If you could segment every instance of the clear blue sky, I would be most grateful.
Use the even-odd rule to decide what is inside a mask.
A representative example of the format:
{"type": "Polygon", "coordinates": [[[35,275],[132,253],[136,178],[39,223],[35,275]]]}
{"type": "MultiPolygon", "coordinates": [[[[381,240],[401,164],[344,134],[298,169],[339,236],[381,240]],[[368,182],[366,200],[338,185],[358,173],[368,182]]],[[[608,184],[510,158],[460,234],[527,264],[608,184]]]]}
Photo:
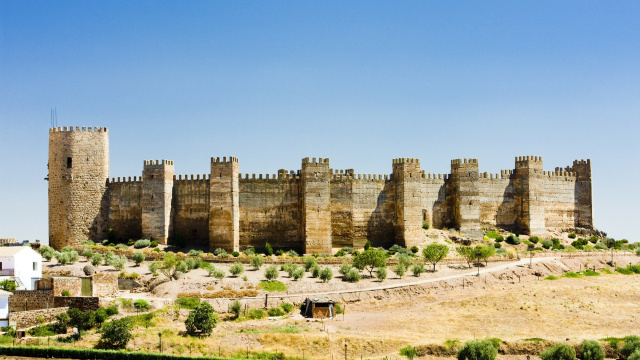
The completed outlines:
{"type": "Polygon", "coordinates": [[[575,159],[592,158],[595,225],[615,237],[639,242],[640,163],[638,142],[640,103],[640,2],[634,1],[387,1],[362,1],[199,1],[177,2],[159,1],[1,1],[0,11],[0,237],[47,240],[47,152],[50,108],[57,107],[59,126],[105,126],[110,129],[111,177],[140,175],[144,159],[174,159],[177,174],[207,173],[211,156],[237,156],[243,173],[276,173],[279,168],[299,169],[302,157],[330,157],[334,169],[354,168],[359,173],[390,173],[393,157],[419,157],[426,172],[449,172],[451,158],[478,157],[481,172],[513,168],[515,155],[543,155],[545,169],[569,165],[575,159]]]}

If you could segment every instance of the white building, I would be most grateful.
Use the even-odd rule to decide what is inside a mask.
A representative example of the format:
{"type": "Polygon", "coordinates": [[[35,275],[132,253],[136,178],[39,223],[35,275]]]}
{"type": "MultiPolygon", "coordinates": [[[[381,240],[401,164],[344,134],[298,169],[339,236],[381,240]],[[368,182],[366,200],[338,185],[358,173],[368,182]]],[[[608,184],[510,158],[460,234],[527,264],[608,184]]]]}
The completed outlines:
{"type": "Polygon", "coordinates": [[[8,304],[9,296],[13,295],[13,293],[7,291],[1,290],[0,291],[0,327],[4,327],[8,326],[9,322],[9,309],[8,304]]]}
{"type": "Polygon", "coordinates": [[[11,279],[15,281],[18,289],[25,290],[35,290],[35,281],[42,278],[42,256],[29,246],[7,246],[5,247],[0,247],[0,280],[11,279]]]}

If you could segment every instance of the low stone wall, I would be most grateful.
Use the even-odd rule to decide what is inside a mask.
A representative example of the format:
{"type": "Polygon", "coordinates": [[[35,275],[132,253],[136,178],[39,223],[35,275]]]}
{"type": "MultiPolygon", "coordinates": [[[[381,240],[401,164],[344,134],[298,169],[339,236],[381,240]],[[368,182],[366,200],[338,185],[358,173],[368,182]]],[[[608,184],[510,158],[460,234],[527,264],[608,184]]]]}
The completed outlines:
{"type": "Polygon", "coordinates": [[[68,290],[71,296],[81,296],[82,279],[77,277],[48,277],[36,281],[36,290],[52,290],[55,297],[56,296],[61,296],[63,290],[68,290]]]}
{"type": "Polygon", "coordinates": [[[118,297],[118,278],[117,274],[111,273],[99,273],[92,276],[92,295],[98,297],[118,297]]]}
{"type": "Polygon", "coordinates": [[[55,316],[68,310],[68,307],[56,307],[58,308],[43,309],[39,310],[23,311],[9,312],[9,320],[10,324],[16,324],[16,328],[19,329],[27,328],[33,326],[39,325],[38,317],[39,318],[43,319],[45,323],[55,321],[55,316]]]}
{"type": "Polygon", "coordinates": [[[53,308],[54,306],[54,301],[53,290],[16,290],[9,298],[9,312],[18,311],[26,311],[31,310],[53,308]]]}
{"type": "Polygon", "coordinates": [[[54,306],[58,307],[77,308],[83,311],[90,310],[97,310],[100,306],[98,297],[54,297],[54,306]]]}

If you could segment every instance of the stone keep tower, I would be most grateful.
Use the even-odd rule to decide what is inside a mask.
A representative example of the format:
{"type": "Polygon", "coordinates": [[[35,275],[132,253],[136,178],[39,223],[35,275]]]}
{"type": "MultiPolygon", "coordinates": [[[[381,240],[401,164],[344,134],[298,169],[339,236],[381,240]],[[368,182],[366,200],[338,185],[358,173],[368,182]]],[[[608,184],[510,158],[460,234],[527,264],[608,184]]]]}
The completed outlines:
{"type": "Polygon", "coordinates": [[[87,239],[101,239],[106,237],[106,213],[107,209],[106,188],[106,183],[109,177],[109,150],[108,133],[106,128],[78,127],[58,127],[49,129],[49,154],[48,163],[49,173],[48,177],[49,185],[49,242],[52,247],[58,250],[67,245],[76,245],[87,239]]]}
{"type": "Polygon", "coordinates": [[[453,224],[459,229],[461,233],[474,238],[482,238],[482,230],[480,222],[480,206],[478,184],[479,174],[478,159],[455,159],[451,161],[451,181],[452,185],[454,206],[453,207],[453,224]]]}
{"type": "Polygon", "coordinates": [[[167,160],[149,160],[144,162],[141,203],[142,213],[142,231],[143,237],[153,239],[162,244],[167,244],[169,233],[173,186],[174,166],[173,161],[167,160]]]}
{"type": "Polygon", "coordinates": [[[209,184],[210,193],[209,200],[209,248],[212,249],[222,248],[229,252],[238,251],[239,249],[240,228],[239,223],[240,216],[239,195],[239,162],[237,157],[231,157],[215,158],[211,157],[211,170],[209,184]]]}
{"type": "Polygon", "coordinates": [[[302,160],[301,180],[303,226],[304,252],[307,254],[313,254],[332,253],[330,187],[331,171],[329,167],[329,158],[320,158],[311,160],[307,157],[302,160]]]}
{"type": "Polygon", "coordinates": [[[422,230],[421,179],[420,163],[419,159],[409,158],[398,158],[393,160],[393,180],[395,183],[395,189],[396,219],[397,223],[396,238],[397,243],[406,247],[410,247],[419,244],[424,237],[422,230]]]}
{"type": "Polygon", "coordinates": [[[515,165],[515,200],[517,223],[520,230],[524,233],[531,235],[545,234],[545,213],[544,204],[542,199],[544,191],[543,182],[543,166],[542,157],[536,156],[522,156],[516,158],[515,165]]]}

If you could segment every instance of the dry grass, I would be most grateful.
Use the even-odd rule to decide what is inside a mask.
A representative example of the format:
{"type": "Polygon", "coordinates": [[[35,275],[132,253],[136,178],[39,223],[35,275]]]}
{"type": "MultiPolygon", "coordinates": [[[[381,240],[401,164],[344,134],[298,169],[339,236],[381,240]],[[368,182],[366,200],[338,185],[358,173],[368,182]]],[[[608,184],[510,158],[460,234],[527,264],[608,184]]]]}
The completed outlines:
{"type": "Polygon", "coordinates": [[[244,290],[224,290],[212,292],[182,292],[177,294],[177,298],[204,298],[208,299],[225,298],[234,298],[255,297],[258,295],[258,291],[251,289],[244,290]]]}

